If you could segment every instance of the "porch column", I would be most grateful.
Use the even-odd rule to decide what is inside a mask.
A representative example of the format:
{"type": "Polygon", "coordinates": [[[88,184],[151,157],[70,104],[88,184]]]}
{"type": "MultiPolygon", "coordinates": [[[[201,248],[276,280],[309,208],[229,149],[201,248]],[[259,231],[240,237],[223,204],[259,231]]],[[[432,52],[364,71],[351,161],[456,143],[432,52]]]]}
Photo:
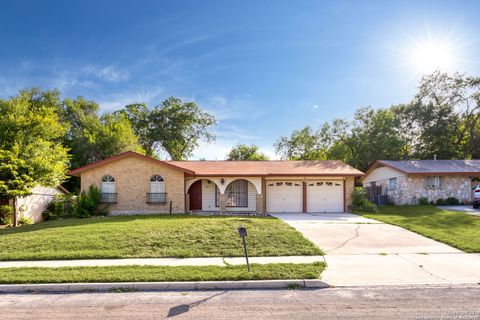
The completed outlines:
{"type": "Polygon", "coordinates": [[[264,198],[263,193],[261,194],[257,194],[256,197],[256,213],[261,214],[263,214],[265,212],[264,205],[264,198]]]}
{"type": "Polygon", "coordinates": [[[219,209],[220,213],[222,213],[226,212],[227,196],[226,194],[220,194],[219,197],[219,209]]]}

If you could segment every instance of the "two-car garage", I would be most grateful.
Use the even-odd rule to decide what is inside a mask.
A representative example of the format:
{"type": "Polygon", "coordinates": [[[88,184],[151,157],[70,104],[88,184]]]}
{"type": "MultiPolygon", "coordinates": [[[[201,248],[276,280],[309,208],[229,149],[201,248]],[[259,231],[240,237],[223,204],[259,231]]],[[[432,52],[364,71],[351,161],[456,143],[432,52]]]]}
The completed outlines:
{"type": "Polygon", "coordinates": [[[299,212],[319,213],[328,212],[344,212],[344,180],[329,180],[302,180],[266,181],[266,206],[267,212],[277,213],[280,212],[290,212],[294,213],[299,212]]]}

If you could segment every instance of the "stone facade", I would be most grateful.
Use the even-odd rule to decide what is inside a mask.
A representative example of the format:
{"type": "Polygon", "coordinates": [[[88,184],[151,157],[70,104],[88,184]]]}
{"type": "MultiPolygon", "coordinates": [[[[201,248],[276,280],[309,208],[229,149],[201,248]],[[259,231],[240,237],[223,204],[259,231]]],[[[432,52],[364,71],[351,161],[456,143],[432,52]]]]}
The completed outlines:
{"type": "Polygon", "coordinates": [[[172,202],[172,213],[181,213],[185,212],[185,178],[183,172],[169,166],[151,162],[135,157],[128,157],[99,166],[81,173],[81,190],[88,190],[90,185],[94,185],[100,188],[101,180],[104,175],[111,175],[115,178],[116,182],[117,203],[109,205],[109,210],[111,214],[154,213],[169,213],[170,209],[170,202],[172,202]],[[150,179],[155,174],[162,176],[165,184],[166,200],[166,204],[148,204],[146,195],[149,191],[150,179]]]}
{"type": "Polygon", "coordinates": [[[347,177],[344,182],[345,184],[345,204],[346,212],[351,212],[352,196],[354,189],[355,178],[351,177],[347,177]]]}
{"type": "Polygon", "coordinates": [[[439,199],[445,199],[449,197],[456,197],[460,202],[467,203],[471,203],[472,187],[471,177],[458,175],[446,176],[441,176],[441,186],[438,188],[427,188],[425,185],[426,176],[406,175],[401,175],[397,177],[397,188],[394,190],[389,189],[389,179],[375,180],[376,186],[382,186],[382,193],[388,195],[389,200],[394,202],[397,205],[402,205],[417,204],[420,197],[425,197],[430,201],[436,202],[439,199]]]}

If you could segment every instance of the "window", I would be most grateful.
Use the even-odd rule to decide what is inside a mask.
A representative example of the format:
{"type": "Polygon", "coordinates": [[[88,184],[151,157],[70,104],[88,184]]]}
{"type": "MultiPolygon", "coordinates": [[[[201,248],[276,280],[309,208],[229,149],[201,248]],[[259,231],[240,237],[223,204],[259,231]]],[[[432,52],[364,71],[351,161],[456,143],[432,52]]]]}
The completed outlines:
{"type": "Polygon", "coordinates": [[[283,182],[276,182],[276,186],[282,186],[283,184],[283,182]]]}
{"type": "Polygon", "coordinates": [[[157,174],[153,176],[152,176],[150,180],[150,193],[164,193],[165,189],[164,184],[164,178],[157,174]]]}
{"type": "Polygon", "coordinates": [[[317,181],[316,186],[321,186],[325,183],[321,182],[318,182],[317,181]]]}
{"type": "Polygon", "coordinates": [[[285,185],[288,186],[293,186],[293,183],[291,182],[285,182],[285,185]]]}
{"type": "Polygon", "coordinates": [[[325,182],[326,186],[333,186],[333,182],[326,182],[326,184],[325,182]]]}
{"type": "Polygon", "coordinates": [[[101,202],[104,203],[116,203],[117,199],[116,188],[116,182],[114,177],[110,175],[106,175],[102,177],[100,190],[101,188],[101,202]]]}
{"type": "Polygon", "coordinates": [[[425,187],[428,188],[432,189],[437,188],[441,188],[442,186],[442,180],[440,176],[427,176],[425,179],[425,187]]]}
{"type": "Polygon", "coordinates": [[[397,188],[397,178],[390,178],[389,181],[389,190],[396,190],[397,188]]]}
{"type": "Polygon", "coordinates": [[[166,197],[164,181],[163,177],[157,174],[154,174],[150,179],[150,184],[149,193],[147,193],[147,203],[155,204],[162,203],[166,203],[166,197]]]}
{"type": "MultiPolygon", "coordinates": [[[[228,207],[248,207],[248,181],[241,179],[243,180],[235,180],[228,185],[225,191],[225,194],[227,198],[226,205],[228,207]]],[[[217,186],[216,188],[216,206],[219,207],[219,200],[220,192],[217,186]]]]}

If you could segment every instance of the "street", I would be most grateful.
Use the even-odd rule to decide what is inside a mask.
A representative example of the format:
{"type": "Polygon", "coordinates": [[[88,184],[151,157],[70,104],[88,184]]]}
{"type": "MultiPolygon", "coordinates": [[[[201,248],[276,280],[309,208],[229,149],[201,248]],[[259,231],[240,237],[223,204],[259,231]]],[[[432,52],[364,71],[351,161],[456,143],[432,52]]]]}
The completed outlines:
{"type": "Polygon", "coordinates": [[[480,319],[480,285],[469,286],[445,286],[417,287],[411,286],[338,288],[311,290],[253,290],[174,292],[128,292],[57,294],[22,294],[0,295],[0,319],[164,319],[311,319],[315,318],[330,319],[474,319],[480,319]]]}

